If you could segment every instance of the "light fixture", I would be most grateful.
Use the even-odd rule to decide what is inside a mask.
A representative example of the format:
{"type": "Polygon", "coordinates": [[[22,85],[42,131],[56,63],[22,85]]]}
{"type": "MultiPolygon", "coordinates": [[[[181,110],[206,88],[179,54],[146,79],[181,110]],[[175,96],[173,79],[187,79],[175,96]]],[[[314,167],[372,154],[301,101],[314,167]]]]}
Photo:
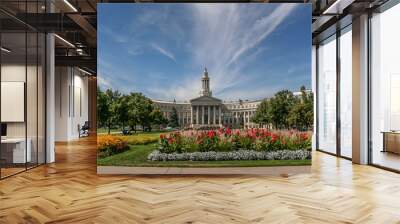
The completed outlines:
{"type": "Polygon", "coordinates": [[[353,3],[356,0],[337,0],[332,4],[322,13],[323,15],[336,14],[342,14],[344,9],[353,3]]]}
{"type": "Polygon", "coordinates": [[[74,12],[78,12],[78,10],[67,0],[63,0],[65,4],[69,6],[74,12]]]}
{"type": "Polygon", "coordinates": [[[90,76],[94,75],[93,74],[85,70],[78,67],[78,70],[90,76]]]}
{"type": "Polygon", "coordinates": [[[56,34],[53,35],[58,38],[58,39],[62,41],[68,45],[73,48],[75,48],[75,45],[68,41],[62,37],[56,34]]]}
{"type": "Polygon", "coordinates": [[[12,51],[4,47],[1,47],[1,49],[0,47],[1,51],[8,53],[9,53],[12,51]]]}

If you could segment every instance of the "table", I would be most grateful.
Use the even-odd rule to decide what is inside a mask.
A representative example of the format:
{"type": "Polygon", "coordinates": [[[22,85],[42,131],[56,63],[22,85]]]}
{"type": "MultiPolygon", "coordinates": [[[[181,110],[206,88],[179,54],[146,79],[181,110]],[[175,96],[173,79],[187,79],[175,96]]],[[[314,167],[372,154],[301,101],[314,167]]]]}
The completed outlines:
{"type": "Polygon", "coordinates": [[[2,159],[6,159],[6,163],[11,163],[18,164],[22,163],[31,162],[31,158],[32,156],[31,151],[31,147],[32,143],[30,138],[26,139],[28,143],[25,151],[25,138],[6,138],[1,140],[2,159]]]}
{"type": "Polygon", "coordinates": [[[381,152],[389,152],[393,153],[400,154],[400,131],[384,131],[380,133],[384,134],[383,135],[383,151],[381,152]]]}

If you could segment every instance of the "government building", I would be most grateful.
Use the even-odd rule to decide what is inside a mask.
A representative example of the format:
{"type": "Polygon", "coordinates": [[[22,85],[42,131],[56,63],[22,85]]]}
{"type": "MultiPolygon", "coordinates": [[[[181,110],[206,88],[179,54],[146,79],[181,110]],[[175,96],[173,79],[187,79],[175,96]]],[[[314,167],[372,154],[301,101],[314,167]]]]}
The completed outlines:
{"type": "Polygon", "coordinates": [[[250,128],[259,126],[251,121],[251,118],[255,113],[258,106],[263,100],[248,101],[250,100],[242,100],[227,102],[212,96],[212,92],[210,88],[210,80],[206,67],[201,80],[202,84],[202,88],[200,92],[199,97],[192,99],[187,102],[166,101],[152,100],[155,106],[160,109],[164,116],[169,119],[174,107],[177,111],[180,128],[192,128],[196,129],[203,128],[234,127],[239,127],[250,128]]]}

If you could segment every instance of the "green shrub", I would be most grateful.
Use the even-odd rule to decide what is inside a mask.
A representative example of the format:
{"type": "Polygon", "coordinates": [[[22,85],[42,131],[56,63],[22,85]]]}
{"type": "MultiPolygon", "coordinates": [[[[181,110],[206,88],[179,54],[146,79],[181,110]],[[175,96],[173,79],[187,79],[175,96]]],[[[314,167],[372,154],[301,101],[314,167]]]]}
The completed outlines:
{"type": "Polygon", "coordinates": [[[120,137],[116,136],[108,135],[104,135],[102,136],[98,136],[97,140],[98,156],[101,158],[107,157],[116,154],[123,152],[129,149],[127,142],[120,137]]]}

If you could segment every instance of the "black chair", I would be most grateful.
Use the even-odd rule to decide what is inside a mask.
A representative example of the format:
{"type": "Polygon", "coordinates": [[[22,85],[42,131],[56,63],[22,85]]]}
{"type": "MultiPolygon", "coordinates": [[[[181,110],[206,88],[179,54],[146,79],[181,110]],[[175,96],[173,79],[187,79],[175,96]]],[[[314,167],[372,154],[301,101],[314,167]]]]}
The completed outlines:
{"type": "Polygon", "coordinates": [[[84,125],[81,128],[80,126],[79,133],[79,137],[87,137],[89,134],[90,124],[89,126],[89,121],[85,121],[84,125]]]}

